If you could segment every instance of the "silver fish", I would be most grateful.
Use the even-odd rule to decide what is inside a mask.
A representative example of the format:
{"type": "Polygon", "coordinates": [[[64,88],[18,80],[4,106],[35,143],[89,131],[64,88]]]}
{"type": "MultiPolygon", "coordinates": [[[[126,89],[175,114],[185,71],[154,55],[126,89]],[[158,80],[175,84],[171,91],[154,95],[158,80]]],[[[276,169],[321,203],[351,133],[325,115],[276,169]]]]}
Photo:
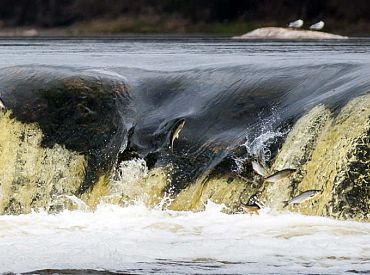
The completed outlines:
{"type": "Polygon", "coordinates": [[[6,108],[4,103],[0,98],[0,110],[6,110],[6,108]]]}
{"type": "Polygon", "coordinates": [[[179,134],[183,128],[185,124],[185,120],[183,119],[181,120],[180,121],[177,126],[174,130],[171,137],[171,149],[173,152],[173,146],[175,139],[178,139],[179,138],[179,134]]]}
{"type": "Polygon", "coordinates": [[[285,207],[289,205],[299,204],[303,202],[307,201],[313,198],[322,192],[322,190],[308,190],[304,192],[303,192],[297,196],[287,201],[283,201],[285,207]]]}
{"type": "Polygon", "coordinates": [[[293,169],[289,168],[287,169],[281,170],[265,178],[265,181],[273,183],[277,182],[283,179],[287,178],[293,174],[296,170],[297,169],[293,169]]]}
{"type": "Polygon", "coordinates": [[[267,172],[265,168],[259,163],[255,161],[252,161],[252,167],[255,172],[260,175],[264,177],[266,176],[267,172]]]}

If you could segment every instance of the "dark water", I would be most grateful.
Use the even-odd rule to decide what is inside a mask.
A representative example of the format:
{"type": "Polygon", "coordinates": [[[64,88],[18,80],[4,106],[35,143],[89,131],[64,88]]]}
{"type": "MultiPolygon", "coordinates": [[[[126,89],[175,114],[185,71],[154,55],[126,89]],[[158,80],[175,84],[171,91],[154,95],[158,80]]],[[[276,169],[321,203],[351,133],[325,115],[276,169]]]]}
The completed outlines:
{"type": "Polygon", "coordinates": [[[137,156],[146,158],[149,166],[162,165],[168,162],[175,163],[174,189],[179,190],[197,177],[205,175],[222,162],[234,169],[229,160],[240,155],[260,155],[267,160],[273,155],[284,135],[277,135],[271,140],[266,137],[267,152],[241,151],[240,144],[253,144],[256,138],[268,132],[278,132],[285,133],[296,119],[316,105],[325,104],[334,110],[353,97],[366,93],[370,87],[369,75],[370,71],[369,58],[370,39],[352,39],[344,41],[297,42],[243,42],[226,39],[173,38],[147,37],[138,40],[133,37],[128,39],[87,39],[4,40],[0,41],[0,97],[19,119],[29,122],[39,122],[45,134],[43,146],[51,146],[56,143],[64,144],[67,148],[87,154],[89,161],[89,170],[82,191],[101,173],[110,168],[119,160],[137,156]],[[180,120],[185,120],[185,125],[173,151],[169,150],[171,135],[180,120]],[[85,85],[77,92],[70,85],[85,85]]]}

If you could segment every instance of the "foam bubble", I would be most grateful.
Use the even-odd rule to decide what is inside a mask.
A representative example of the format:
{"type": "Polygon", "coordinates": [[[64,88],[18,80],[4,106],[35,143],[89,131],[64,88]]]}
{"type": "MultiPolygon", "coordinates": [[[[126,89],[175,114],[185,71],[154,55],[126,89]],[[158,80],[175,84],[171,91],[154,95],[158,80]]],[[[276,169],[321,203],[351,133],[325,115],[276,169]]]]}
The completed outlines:
{"type": "Polygon", "coordinates": [[[0,251],[7,251],[0,254],[0,272],[23,272],[47,268],[58,269],[99,269],[128,272],[140,271],[144,273],[153,272],[166,274],[173,271],[178,274],[199,273],[293,273],[324,273],[328,274],[354,270],[361,271],[370,270],[370,224],[339,221],[326,218],[302,216],[297,214],[277,214],[265,209],[257,216],[241,215],[228,215],[221,212],[223,206],[209,202],[204,212],[179,212],[146,208],[142,203],[123,208],[116,205],[100,204],[95,212],[67,211],[54,215],[41,212],[25,215],[0,217],[0,251]]]}

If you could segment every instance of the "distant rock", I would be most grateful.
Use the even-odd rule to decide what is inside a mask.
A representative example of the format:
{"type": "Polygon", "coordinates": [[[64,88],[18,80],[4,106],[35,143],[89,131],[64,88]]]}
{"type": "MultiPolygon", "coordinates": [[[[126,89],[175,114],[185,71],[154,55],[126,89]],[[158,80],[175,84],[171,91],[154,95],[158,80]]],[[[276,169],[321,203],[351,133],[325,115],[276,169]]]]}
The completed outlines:
{"type": "Polygon", "coordinates": [[[348,39],[348,37],[324,32],[308,30],[301,30],[285,28],[273,27],[268,27],[264,28],[259,28],[240,36],[235,36],[231,38],[236,39],[284,39],[288,40],[293,39],[348,39]]]}
{"type": "Polygon", "coordinates": [[[17,36],[22,37],[33,37],[37,36],[44,35],[44,33],[40,33],[40,31],[36,29],[13,28],[1,28],[0,31],[0,36],[7,37],[17,36]]]}
{"type": "Polygon", "coordinates": [[[38,36],[39,34],[39,32],[35,29],[25,29],[27,30],[23,30],[21,34],[21,36],[38,36]]]}

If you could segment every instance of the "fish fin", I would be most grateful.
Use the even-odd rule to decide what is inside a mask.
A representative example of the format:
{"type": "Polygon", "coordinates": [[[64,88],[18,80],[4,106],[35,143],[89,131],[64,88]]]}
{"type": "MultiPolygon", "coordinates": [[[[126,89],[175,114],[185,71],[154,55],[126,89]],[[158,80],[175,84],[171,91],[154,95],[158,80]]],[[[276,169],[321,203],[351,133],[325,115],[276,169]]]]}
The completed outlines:
{"type": "Polygon", "coordinates": [[[289,202],[287,201],[282,201],[283,205],[283,208],[286,208],[289,204],[289,202]]]}

